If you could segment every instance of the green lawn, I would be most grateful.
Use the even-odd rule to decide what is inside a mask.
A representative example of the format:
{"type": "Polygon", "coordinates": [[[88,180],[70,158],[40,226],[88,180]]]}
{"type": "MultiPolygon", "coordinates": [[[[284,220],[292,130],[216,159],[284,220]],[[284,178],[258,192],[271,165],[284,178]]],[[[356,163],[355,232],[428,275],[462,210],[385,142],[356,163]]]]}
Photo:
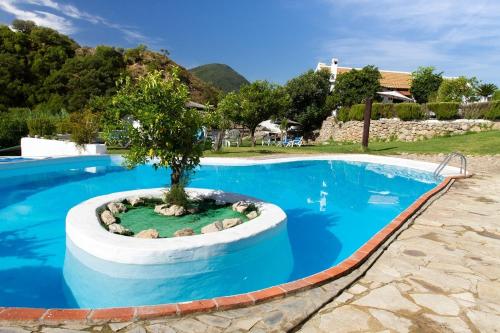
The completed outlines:
{"type": "MultiPolygon", "coordinates": [[[[476,155],[500,154],[500,130],[477,133],[471,133],[463,135],[435,138],[427,140],[415,142],[373,142],[369,144],[369,149],[366,153],[375,154],[386,154],[417,153],[428,154],[447,153],[455,151],[459,151],[465,154],[476,155]]],[[[305,145],[301,147],[287,147],[263,146],[250,147],[248,142],[244,142],[243,147],[236,147],[224,148],[222,152],[217,152],[205,151],[203,156],[232,157],[238,157],[261,156],[272,154],[310,154],[333,153],[363,153],[360,144],[340,143],[305,145]]],[[[109,154],[120,154],[124,152],[123,150],[117,150],[109,149],[109,154]]]]}

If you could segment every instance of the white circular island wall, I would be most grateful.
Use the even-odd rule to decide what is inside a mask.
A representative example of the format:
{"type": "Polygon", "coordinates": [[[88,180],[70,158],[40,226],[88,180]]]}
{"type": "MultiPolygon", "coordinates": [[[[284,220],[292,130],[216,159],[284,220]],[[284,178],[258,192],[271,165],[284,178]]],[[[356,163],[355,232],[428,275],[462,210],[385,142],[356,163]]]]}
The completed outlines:
{"type": "Polygon", "coordinates": [[[72,208],[68,213],[66,219],[66,235],[76,247],[98,258],[108,261],[126,264],[162,264],[200,260],[225,254],[237,247],[251,246],[252,242],[263,236],[270,235],[279,227],[286,222],[286,213],[276,205],[238,194],[206,189],[190,188],[186,190],[190,196],[201,196],[231,203],[242,200],[254,203],[258,209],[259,216],[247,222],[226,230],[217,232],[190,236],[152,239],[145,239],[126,236],[110,233],[102,227],[98,215],[98,211],[109,202],[120,201],[130,197],[161,198],[164,193],[162,188],[119,192],[92,198],[72,208]]]}

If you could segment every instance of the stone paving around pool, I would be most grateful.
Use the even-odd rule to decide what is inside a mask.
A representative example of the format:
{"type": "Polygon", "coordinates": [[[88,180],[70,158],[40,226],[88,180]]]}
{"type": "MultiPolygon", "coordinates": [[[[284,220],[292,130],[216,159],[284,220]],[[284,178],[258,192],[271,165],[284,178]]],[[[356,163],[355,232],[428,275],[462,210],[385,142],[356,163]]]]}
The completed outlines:
{"type": "MultiPolygon", "coordinates": [[[[385,249],[376,252],[371,259],[349,275],[319,287],[284,298],[246,308],[145,321],[96,325],[79,324],[53,325],[35,323],[31,325],[0,327],[0,332],[25,332],[68,333],[81,330],[96,332],[166,333],[183,332],[279,332],[290,331],[311,332],[500,332],[500,156],[471,158],[471,170],[477,174],[472,178],[456,181],[447,193],[435,201],[405,230],[385,249]]],[[[444,157],[404,156],[408,158],[440,160],[444,157]]]]}

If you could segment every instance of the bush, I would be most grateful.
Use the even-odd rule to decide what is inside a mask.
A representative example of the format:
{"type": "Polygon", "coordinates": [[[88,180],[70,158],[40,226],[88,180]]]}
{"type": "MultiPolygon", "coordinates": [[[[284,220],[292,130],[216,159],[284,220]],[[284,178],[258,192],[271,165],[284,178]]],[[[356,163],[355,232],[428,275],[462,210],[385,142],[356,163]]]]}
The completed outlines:
{"type": "Polygon", "coordinates": [[[500,101],[500,90],[496,90],[493,94],[492,97],[492,101],[500,101]]]}
{"type": "Polygon", "coordinates": [[[395,105],[397,104],[389,103],[373,103],[372,108],[372,114],[371,119],[389,118],[393,118],[397,116],[396,112],[395,111],[395,105]]]}
{"type": "Polygon", "coordinates": [[[11,108],[6,112],[2,113],[0,117],[0,147],[5,148],[20,145],[20,139],[28,134],[28,129],[26,119],[30,113],[30,109],[24,108],[11,108]]]}
{"type": "Polygon", "coordinates": [[[364,114],[365,104],[355,104],[349,109],[348,118],[349,120],[353,120],[362,121],[364,118],[364,114]]]}
{"type": "Polygon", "coordinates": [[[486,114],[491,108],[491,103],[487,102],[483,102],[485,103],[475,103],[465,104],[460,106],[461,111],[461,115],[463,118],[470,119],[484,119],[486,118],[486,114]]]}
{"type": "Polygon", "coordinates": [[[457,102],[443,102],[441,103],[430,103],[426,104],[427,109],[435,113],[437,119],[440,120],[447,120],[454,119],[458,117],[458,111],[460,104],[457,102]]]}
{"type": "Polygon", "coordinates": [[[184,184],[174,184],[176,185],[172,185],[169,191],[165,193],[165,196],[164,201],[168,204],[172,205],[176,205],[184,207],[187,207],[189,203],[189,200],[184,188],[184,184]]]}
{"type": "Polygon", "coordinates": [[[33,112],[27,121],[27,124],[30,136],[49,137],[53,136],[56,132],[56,117],[50,114],[43,112],[33,112]]]}
{"type": "Polygon", "coordinates": [[[490,107],[485,113],[485,118],[491,120],[500,120],[500,101],[495,101],[490,103],[490,107]]]}
{"type": "Polygon", "coordinates": [[[70,115],[71,129],[71,140],[78,145],[82,145],[92,143],[94,142],[97,136],[99,129],[100,119],[99,115],[93,113],[88,109],[81,113],[75,112],[70,115]]]}
{"type": "Polygon", "coordinates": [[[349,120],[349,108],[343,107],[341,107],[337,112],[337,120],[345,122],[349,120]]]}
{"type": "Polygon", "coordinates": [[[398,118],[403,121],[418,120],[424,119],[425,117],[425,113],[421,105],[420,104],[412,103],[401,103],[397,104],[394,104],[394,110],[398,118]]]}

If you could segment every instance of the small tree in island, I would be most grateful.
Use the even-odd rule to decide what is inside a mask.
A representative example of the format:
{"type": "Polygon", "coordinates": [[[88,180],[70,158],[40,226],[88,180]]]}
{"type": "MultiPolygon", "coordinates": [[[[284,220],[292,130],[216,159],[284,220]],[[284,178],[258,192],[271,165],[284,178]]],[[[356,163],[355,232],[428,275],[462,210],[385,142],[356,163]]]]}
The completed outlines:
{"type": "Polygon", "coordinates": [[[133,82],[127,77],[119,82],[120,88],[112,102],[116,114],[132,116],[135,122],[125,126],[130,139],[130,149],[125,155],[125,165],[131,168],[141,164],[151,163],[155,169],[162,168],[170,168],[170,191],[165,195],[167,203],[184,206],[189,202],[184,188],[189,174],[199,163],[203,150],[203,143],[198,138],[198,134],[203,124],[203,118],[199,111],[186,107],[189,97],[188,87],[180,81],[177,67],[167,73],[156,71],[150,73],[133,82]]]}

